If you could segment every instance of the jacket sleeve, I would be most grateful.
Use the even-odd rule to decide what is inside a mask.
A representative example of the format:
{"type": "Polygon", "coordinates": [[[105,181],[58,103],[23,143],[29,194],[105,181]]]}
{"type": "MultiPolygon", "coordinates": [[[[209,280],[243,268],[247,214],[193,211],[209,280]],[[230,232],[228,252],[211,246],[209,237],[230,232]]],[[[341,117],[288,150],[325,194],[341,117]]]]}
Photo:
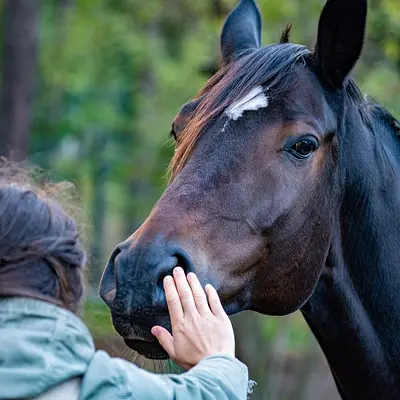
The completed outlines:
{"type": "Polygon", "coordinates": [[[126,388],[132,390],[132,399],[161,400],[246,400],[248,391],[248,370],[246,366],[234,357],[222,355],[211,356],[203,360],[189,371],[179,375],[162,375],[154,374],[139,368],[133,364],[120,359],[113,359],[117,364],[122,375],[121,380],[126,382],[126,388]]]}

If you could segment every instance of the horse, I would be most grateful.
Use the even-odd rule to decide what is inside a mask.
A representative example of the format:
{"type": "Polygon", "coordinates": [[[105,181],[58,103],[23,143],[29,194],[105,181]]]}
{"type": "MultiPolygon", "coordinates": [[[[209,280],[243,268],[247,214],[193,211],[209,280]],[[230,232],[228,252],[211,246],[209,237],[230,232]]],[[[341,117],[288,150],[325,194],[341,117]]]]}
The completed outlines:
{"type": "Polygon", "coordinates": [[[113,324],[128,346],[149,358],[164,358],[165,354],[149,331],[154,324],[171,328],[161,281],[178,265],[197,274],[202,284],[211,283],[216,287],[228,314],[251,310],[268,315],[286,315],[300,310],[325,354],[341,397],[347,400],[392,400],[400,398],[400,159],[399,122],[382,106],[362,94],[351,75],[363,49],[368,7],[366,0],[327,0],[320,17],[316,43],[313,49],[290,42],[289,30],[285,30],[279,43],[261,47],[262,20],[254,0],[242,0],[225,21],[221,35],[221,61],[219,69],[192,100],[182,107],[172,126],[172,135],[176,141],[176,150],[170,165],[170,180],[166,189],[141,227],[113,251],[102,277],[100,295],[111,310],[113,324]]]}

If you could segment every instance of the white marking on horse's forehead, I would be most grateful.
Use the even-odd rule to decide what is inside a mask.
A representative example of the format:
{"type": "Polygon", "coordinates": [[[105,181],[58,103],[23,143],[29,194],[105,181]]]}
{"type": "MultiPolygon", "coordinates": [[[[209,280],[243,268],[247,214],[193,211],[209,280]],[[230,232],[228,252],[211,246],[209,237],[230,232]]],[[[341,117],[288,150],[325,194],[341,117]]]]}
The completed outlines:
{"type": "Polygon", "coordinates": [[[244,112],[252,110],[254,111],[259,109],[268,107],[269,101],[268,96],[266,95],[262,86],[257,86],[248,93],[245,97],[238,101],[233,104],[226,109],[225,113],[230,119],[235,121],[242,117],[244,112]]]}

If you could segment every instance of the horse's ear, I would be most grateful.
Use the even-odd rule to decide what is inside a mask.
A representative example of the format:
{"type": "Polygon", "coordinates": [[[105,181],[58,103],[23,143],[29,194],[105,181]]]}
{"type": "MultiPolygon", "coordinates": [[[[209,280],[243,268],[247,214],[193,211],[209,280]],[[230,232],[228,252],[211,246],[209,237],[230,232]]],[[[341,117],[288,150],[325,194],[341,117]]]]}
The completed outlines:
{"type": "Polygon", "coordinates": [[[367,0],[328,0],[324,8],[319,22],[319,26],[317,44],[315,50],[315,54],[317,65],[326,81],[335,88],[341,88],[346,78],[349,74],[359,58],[363,47],[367,15],[367,0]]]}
{"type": "Polygon", "coordinates": [[[241,0],[240,4],[235,8],[227,18],[224,25],[221,36],[221,47],[222,61],[224,65],[239,57],[246,52],[252,49],[258,49],[261,45],[261,38],[262,24],[260,12],[254,0],[241,0]]]}

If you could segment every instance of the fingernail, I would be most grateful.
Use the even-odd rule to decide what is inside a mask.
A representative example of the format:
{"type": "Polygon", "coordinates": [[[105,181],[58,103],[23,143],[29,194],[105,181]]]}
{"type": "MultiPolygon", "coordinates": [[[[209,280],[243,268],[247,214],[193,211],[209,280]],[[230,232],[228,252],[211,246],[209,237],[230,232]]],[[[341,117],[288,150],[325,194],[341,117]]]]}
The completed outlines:
{"type": "Polygon", "coordinates": [[[151,329],[151,333],[155,336],[157,336],[159,332],[159,329],[156,327],[154,327],[151,329]]]}
{"type": "Polygon", "coordinates": [[[196,277],[196,275],[192,272],[190,272],[187,276],[188,279],[192,279],[196,277]]]}
{"type": "Polygon", "coordinates": [[[174,271],[173,272],[177,274],[184,274],[184,272],[182,268],[180,267],[175,267],[174,271]]]}
{"type": "Polygon", "coordinates": [[[166,276],[164,279],[164,284],[170,284],[173,280],[174,279],[170,276],[166,276]]]}

